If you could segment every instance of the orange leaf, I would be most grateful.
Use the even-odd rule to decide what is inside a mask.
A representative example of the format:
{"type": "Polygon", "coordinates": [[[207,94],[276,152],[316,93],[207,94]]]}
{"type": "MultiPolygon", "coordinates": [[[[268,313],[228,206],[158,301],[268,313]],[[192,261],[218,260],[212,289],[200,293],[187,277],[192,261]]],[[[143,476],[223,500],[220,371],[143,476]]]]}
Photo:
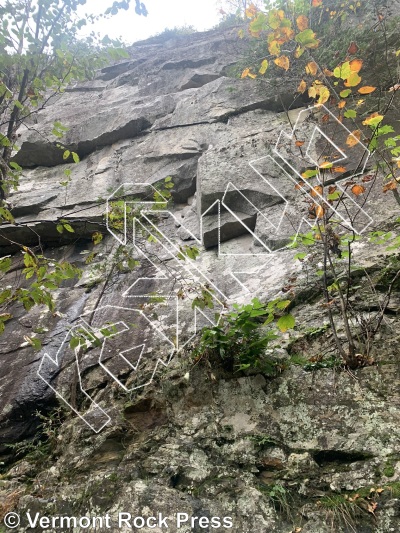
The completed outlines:
{"type": "Polygon", "coordinates": [[[326,68],[324,68],[323,72],[326,76],[331,77],[335,74],[334,73],[328,69],[326,68]]]}
{"type": "Polygon", "coordinates": [[[346,168],[342,166],[337,166],[339,167],[334,167],[332,168],[332,172],[343,173],[341,172],[346,172],[346,168]]]}
{"type": "Polygon", "coordinates": [[[332,194],[337,190],[337,186],[330,186],[328,190],[329,195],[330,194],[332,194]]]}
{"type": "Polygon", "coordinates": [[[353,55],[357,53],[359,49],[358,45],[353,41],[350,45],[347,52],[349,55],[353,55]]]}
{"type": "Polygon", "coordinates": [[[321,0],[312,0],[312,6],[314,7],[318,7],[322,5],[323,3],[323,1],[321,0]]]}
{"type": "Polygon", "coordinates": [[[376,87],[368,86],[364,86],[360,88],[359,87],[358,92],[361,94],[369,94],[375,91],[376,89],[376,87]]]}
{"type": "Polygon", "coordinates": [[[326,115],[323,115],[321,119],[322,123],[326,123],[329,122],[330,116],[329,114],[324,114],[326,115]]]}
{"type": "Polygon", "coordinates": [[[352,72],[350,76],[347,79],[344,84],[347,87],[354,87],[357,85],[361,82],[361,78],[358,74],[357,72],[352,72]]]}
{"type": "Polygon", "coordinates": [[[243,78],[247,77],[250,71],[250,70],[251,69],[247,68],[245,69],[244,69],[241,75],[241,78],[243,78]]]}
{"type": "Polygon", "coordinates": [[[320,219],[323,218],[323,217],[325,213],[325,209],[321,206],[319,205],[316,210],[316,217],[320,219]]]}
{"type": "Polygon", "coordinates": [[[302,93],[304,93],[307,88],[307,84],[303,79],[300,83],[298,89],[297,87],[297,92],[302,93]]]}
{"type": "Polygon", "coordinates": [[[357,196],[358,196],[364,193],[366,189],[365,188],[364,186],[357,184],[355,184],[351,189],[352,193],[357,196]]]}
{"type": "Polygon", "coordinates": [[[296,147],[300,147],[304,145],[305,141],[296,141],[295,143],[296,147]]]}
{"type": "Polygon", "coordinates": [[[361,131],[359,130],[355,130],[347,137],[346,144],[350,147],[357,145],[361,137],[361,131]]]}
{"type": "Polygon", "coordinates": [[[304,182],[298,182],[295,187],[296,190],[300,190],[305,184],[304,182]]]}
{"type": "Polygon", "coordinates": [[[306,30],[308,27],[309,23],[308,19],[305,15],[301,15],[297,18],[296,22],[298,27],[300,31],[306,30]]]}
{"type": "Polygon", "coordinates": [[[341,109],[346,106],[346,102],[345,100],[341,100],[338,104],[338,108],[341,109]]]}
{"type": "Polygon", "coordinates": [[[323,187],[319,185],[318,185],[311,189],[311,196],[313,197],[317,197],[318,195],[322,195],[323,191],[323,187]]]}
{"type": "Polygon", "coordinates": [[[395,180],[392,180],[383,187],[383,192],[386,192],[390,190],[396,190],[397,188],[397,184],[395,180]]]}
{"type": "Polygon", "coordinates": [[[357,73],[361,70],[363,63],[363,61],[359,59],[355,59],[351,61],[350,62],[350,67],[352,71],[357,73]]]}
{"type": "Polygon", "coordinates": [[[315,76],[317,73],[318,69],[318,65],[313,61],[312,61],[308,63],[305,68],[306,73],[315,76]]]}
{"type": "Polygon", "coordinates": [[[286,71],[288,70],[290,66],[290,62],[288,57],[286,56],[280,56],[274,60],[274,63],[279,67],[285,70],[286,71]]]}

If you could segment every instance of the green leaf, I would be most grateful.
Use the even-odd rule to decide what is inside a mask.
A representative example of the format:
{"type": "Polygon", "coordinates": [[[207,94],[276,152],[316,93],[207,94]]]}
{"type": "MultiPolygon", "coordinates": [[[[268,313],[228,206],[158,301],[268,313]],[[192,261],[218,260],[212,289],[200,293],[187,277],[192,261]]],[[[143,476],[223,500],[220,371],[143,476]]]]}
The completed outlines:
{"type": "Polygon", "coordinates": [[[294,260],[303,260],[307,255],[307,253],[299,253],[294,256],[294,260]]]}
{"type": "Polygon", "coordinates": [[[92,240],[94,245],[96,245],[100,244],[101,241],[102,243],[103,237],[102,233],[98,232],[96,232],[92,234],[92,240]]]}
{"type": "Polygon", "coordinates": [[[341,98],[345,98],[349,96],[352,92],[351,89],[346,89],[340,92],[340,96],[341,98]]]}
{"type": "Polygon", "coordinates": [[[269,63],[268,60],[264,59],[261,64],[259,71],[260,74],[263,75],[265,74],[268,68],[269,63]]]}
{"type": "Polygon", "coordinates": [[[74,161],[75,164],[76,162],[76,164],[80,162],[80,159],[78,154],[74,152],[72,152],[72,156],[74,161]]]}
{"type": "Polygon", "coordinates": [[[287,308],[290,305],[291,301],[292,300],[281,300],[276,303],[276,307],[281,310],[283,310],[287,308]]]}
{"type": "Polygon", "coordinates": [[[23,260],[26,267],[31,267],[36,265],[34,258],[27,252],[26,251],[23,255],[23,260]]]}
{"type": "Polygon", "coordinates": [[[334,69],[334,75],[336,78],[340,78],[344,80],[348,79],[352,73],[352,72],[349,61],[348,61],[340,65],[334,69]]]}
{"type": "Polygon", "coordinates": [[[341,197],[341,193],[339,191],[335,191],[332,193],[328,194],[327,199],[333,201],[337,200],[341,197]]]}
{"type": "Polygon", "coordinates": [[[77,337],[72,337],[69,343],[70,348],[74,350],[76,348],[80,345],[80,339],[77,337]]]}
{"type": "Polygon", "coordinates": [[[22,171],[22,167],[15,162],[10,162],[9,166],[13,169],[17,171],[22,171]]]}
{"type": "Polygon", "coordinates": [[[310,169],[305,171],[301,174],[302,177],[306,179],[314,177],[318,174],[318,170],[314,170],[310,169]]]}
{"type": "Polygon", "coordinates": [[[69,128],[65,126],[63,126],[61,122],[57,121],[55,121],[54,124],[54,128],[56,128],[64,132],[69,130],[69,128]]]}
{"type": "Polygon", "coordinates": [[[303,46],[307,48],[317,47],[319,43],[319,42],[316,38],[315,39],[316,35],[311,29],[307,29],[303,31],[296,35],[295,40],[303,46]]]}
{"type": "Polygon", "coordinates": [[[394,131],[394,129],[392,126],[388,125],[384,125],[379,127],[379,134],[382,135],[383,135],[395,132],[394,131]]]}
{"type": "Polygon", "coordinates": [[[68,231],[69,233],[73,233],[75,232],[71,225],[67,223],[64,223],[63,225],[64,229],[68,231]]]}
{"type": "Polygon", "coordinates": [[[357,116],[357,112],[354,110],[347,110],[344,114],[345,117],[348,118],[356,118],[357,116]]]}
{"type": "Polygon", "coordinates": [[[63,159],[66,160],[70,157],[71,153],[69,150],[65,150],[63,154],[63,159]]]}
{"type": "Polygon", "coordinates": [[[63,233],[64,229],[63,225],[62,224],[58,224],[56,227],[57,231],[61,234],[63,233]]]}
{"type": "Polygon", "coordinates": [[[63,136],[63,133],[58,130],[54,128],[52,131],[52,134],[57,137],[60,138],[64,137],[63,136]]]}
{"type": "Polygon", "coordinates": [[[11,222],[9,223],[13,224],[14,222],[14,218],[10,211],[7,209],[3,207],[0,207],[0,222],[2,217],[5,221],[11,222]]]}
{"type": "Polygon", "coordinates": [[[290,329],[293,329],[295,325],[295,319],[292,315],[288,314],[289,315],[285,315],[282,317],[277,321],[277,325],[281,332],[285,332],[290,329]]]}

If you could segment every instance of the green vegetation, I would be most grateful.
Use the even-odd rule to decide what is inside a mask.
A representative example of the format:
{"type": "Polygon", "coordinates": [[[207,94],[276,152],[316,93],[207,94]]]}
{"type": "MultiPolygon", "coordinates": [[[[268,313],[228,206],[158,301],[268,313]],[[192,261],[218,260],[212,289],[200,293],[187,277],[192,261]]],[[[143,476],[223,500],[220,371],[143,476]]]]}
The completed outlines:
{"type": "Polygon", "coordinates": [[[275,325],[282,333],[296,326],[294,316],[285,312],[290,304],[289,300],[276,300],[264,304],[255,298],[252,303],[240,306],[234,303],[234,310],[220,315],[218,325],[211,328],[204,328],[202,332],[198,343],[193,352],[196,361],[220,361],[226,370],[244,371],[253,368],[270,375],[276,374],[276,362],[264,353],[270,342],[277,337],[275,325]]]}

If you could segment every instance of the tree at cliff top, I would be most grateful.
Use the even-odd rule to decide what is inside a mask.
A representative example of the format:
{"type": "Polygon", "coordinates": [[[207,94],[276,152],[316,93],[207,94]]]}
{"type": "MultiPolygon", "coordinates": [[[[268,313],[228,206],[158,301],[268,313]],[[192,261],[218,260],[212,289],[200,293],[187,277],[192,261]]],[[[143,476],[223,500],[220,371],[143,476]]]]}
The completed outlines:
{"type": "MultiPolygon", "coordinates": [[[[82,17],[77,16],[79,8],[85,5],[86,0],[5,0],[0,7],[0,232],[2,224],[14,223],[12,210],[6,200],[9,190],[17,189],[21,168],[13,160],[13,155],[18,149],[18,131],[21,126],[34,128],[33,116],[47,104],[51,98],[64,92],[67,85],[74,81],[91,79],[98,68],[127,55],[118,42],[97,35],[93,32],[84,39],[77,36],[83,27],[99,18],[89,14],[82,17]]],[[[47,259],[40,247],[34,250],[21,243],[10,241],[14,246],[20,246],[22,257],[0,257],[0,335],[4,329],[4,323],[11,318],[10,307],[17,303],[22,304],[27,311],[35,305],[43,304],[54,311],[53,291],[58,289],[63,280],[80,276],[80,270],[66,261],[59,263],[47,259]],[[7,285],[7,274],[22,268],[27,284],[7,285]]],[[[112,17],[121,9],[127,10],[130,6],[130,0],[115,1],[101,17],[112,17]]],[[[61,140],[66,129],[61,123],[55,121],[51,133],[61,140]]],[[[66,161],[79,162],[78,155],[65,149],[59,144],[66,161]]],[[[139,15],[147,16],[146,6],[138,0],[135,0],[135,12],[139,15]]],[[[65,221],[58,221],[57,231],[74,232],[73,228],[65,221]]]]}

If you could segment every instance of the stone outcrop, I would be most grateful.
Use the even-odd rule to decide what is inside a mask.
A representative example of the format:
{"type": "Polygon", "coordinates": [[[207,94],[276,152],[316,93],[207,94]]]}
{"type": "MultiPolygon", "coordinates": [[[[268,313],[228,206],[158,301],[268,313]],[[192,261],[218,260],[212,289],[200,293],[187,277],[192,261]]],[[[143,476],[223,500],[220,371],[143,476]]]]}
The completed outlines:
{"type": "MultiPolygon", "coordinates": [[[[300,80],[288,73],[278,80],[257,82],[228,77],[231,65],[241,58],[246,42],[238,40],[235,29],[139,43],[131,48],[131,59],[102,69],[95,80],[69,88],[60,98],[56,97],[20,134],[20,149],[14,158],[24,169],[19,190],[10,197],[16,224],[0,226],[0,255],[16,253],[16,243],[41,247],[56,260],[66,259],[84,269],[83,277],[57,291],[57,314],[36,307],[28,314],[18,307],[0,340],[1,363],[0,450],[5,472],[0,487],[2,510],[71,516],[163,513],[174,533],[176,512],[199,517],[232,517],[234,532],[314,533],[356,531],[360,533],[397,531],[400,524],[399,371],[398,288],[394,291],[374,358],[378,364],[353,371],[338,370],[328,325],[321,319],[323,299],[318,281],[286,248],[271,256],[270,251],[283,248],[298,228],[288,223],[273,229],[288,204],[300,217],[302,206],[292,182],[283,179],[285,168],[277,167],[271,152],[283,130],[288,132],[308,102],[295,91],[300,80]],[[194,364],[191,353],[192,312],[190,302],[183,302],[181,331],[187,346],[170,361],[169,349],[175,334],[169,304],[148,315],[139,313],[133,287],[139,276],[144,280],[143,295],[159,288],[167,292],[177,283],[191,283],[193,271],[184,271],[168,251],[170,241],[180,246],[200,246],[196,275],[214,291],[217,312],[222,293],[229,303],[290,296],[298,324],[294,336],[287,335],[271,350],[280,372],[272,378],[254,369],[246,374],[229,372],[217,363],[194,364]],[[107,271],[107,262],[119,245],[107,230],[105,215],[107,199],[123,186],[123,194],[145,202],[148,186],[162,186],[169,175],[172,179],[173,207],[157,221],[162,236],[156,253],[165,277],[154,277],[154,264],[136,253],[141,265],[135,272],[123,267],[117,276],[107,271]],[[136,310],[134,327],[111,343],[109,354],[96,346],[75,364],[75,354],[62,340],[83,315],[91,328],[109,322],[132,326],[132,309],[136,310]],[[138,390],[133,365],[139,362],[144,335],[156,335],[155,349],[148,352],[142,378],[151,385],[138,390]],[[78,164],[63,161],[57,138],[48,133],[55,119],[69,128],[61,143],[81,156],[78,164]],[[55,393],[65,398],[84,417],[92,399],[97,406],[87,418],[98,429],[108,416],[113,421],[97,434],[65,407],[55,393]],[[45,423],[42,443],[33,436],[42,422],[36,413],[52,413],[45,423]],[[23,338],[38,335],[44,348],[36,354],[23,338]],[[59,233],[55,226],[64,218],[74,227],[74,233],[59,233]],[[36,374],[46,353],[51,357],[43,369],[50,387],[36,374]],[[133,349],[131,360],[114,360],[112,355],[133,349]],[[102,243],[94,247],[91,236],[97,231],[105,234],[102,243]],[[169,363],[152,377],[151,372],[157,360],[169,363]],[[89,252],[96,254],[90,265],[85,262],[89,252]],[[66,184],[64,169],[73,170],[66,184]],[[158,325],[154,334],[149,319],[158,325]]],[[[383,243],[355,249],[361,289],[372,279],[380,281],[377,291],[387,290],[386,271],[392,254],[383,243]]],[[[375,188],[369,192],[373,228],[390,228],[399,214],[396,199],[375,188]]],[[[375,310],[361,291],[357,300],[367,314],[375,310]]],[[[184,525],[179,531],[203,531],[199,525],[184,525]]],[[[286,160],[294,162],[288,147],[284,147],[286,160]]],[[[213,317],[203,315],[199,327],[213,317]]],[[[350,175],[355,157],[348,157],[350,175]]],[[[15,272],[4,282],[12,284],[15,272]]],[[[207,531],[227,531],[221,526],[207,531]]]]}

